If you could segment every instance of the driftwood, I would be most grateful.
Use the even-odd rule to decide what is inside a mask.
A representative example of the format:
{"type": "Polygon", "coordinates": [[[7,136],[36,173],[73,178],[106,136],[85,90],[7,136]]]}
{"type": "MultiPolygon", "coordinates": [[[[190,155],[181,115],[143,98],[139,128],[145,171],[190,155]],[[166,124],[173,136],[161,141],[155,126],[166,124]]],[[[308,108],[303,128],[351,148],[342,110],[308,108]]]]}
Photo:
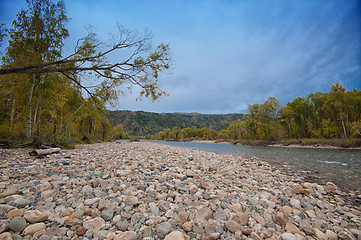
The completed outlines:
{"type": "Polygon", "coordinates": [[[58,148],[51,148],[49,149],[35,149],[32,151],[28,153],[32,156],[34,156],[43,157],[47,155],[59,152],[62,149],[58,148]]]}

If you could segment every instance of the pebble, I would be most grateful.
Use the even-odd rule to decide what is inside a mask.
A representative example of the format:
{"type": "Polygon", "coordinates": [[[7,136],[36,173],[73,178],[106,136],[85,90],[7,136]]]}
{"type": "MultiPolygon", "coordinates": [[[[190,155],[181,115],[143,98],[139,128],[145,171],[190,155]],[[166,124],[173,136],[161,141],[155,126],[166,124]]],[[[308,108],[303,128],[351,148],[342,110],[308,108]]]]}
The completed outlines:
{"type": "Polygon", "coordinates": [[[192,230],[192,223],[188,221],[182,224],[182,228],[187,232],[193,231],[192,230]]]}
{"type": "Polygon", "coordinates": [[[25,236],[28,235],[32,235],[37,232],[43,229],[46,229],[46,227],[45,223],[36,223],[31,225],[30,225],[26,227],[23,231],[23,233],[25,236]]]}
{"type": "MultiPolygon", "coordinates": [[[[131,142],[123,141],[119,143],[102,143],[87,145],[77,145],[75,149],[62,150],[58,153],[46,156],[42,159],[30,156],[27,149],[0,149],[1,164],[0,189],[0,239],[38,239],[42,240],[65,239],[105,239],[109,240],[130,239],[154,240],[159,239],[250,239],[254,240],[269,239],[303,240],[308,239],[359,239],[361,226],[361,209],[355,202],[349,201],[351,195],[343,192],[330,182],[323,185],[305,181],[301,175],[296,174],[289,176],[265,162],[260,162],[253,158],[222,154],[159,144],[152,142],[131,142]]],[[[354,191],[352,197],[361,196],[360,192],[354,191]]]]}
{"type": "Polygon", "coordinates": [[[27,224],[26,219],[22,217],[18,216],[14,218],[10,221],[9,225],[9,229],[10,229],[15,232],[20,232],[24,230],[26,228],[27,224]]]}
{"type": "Polygon", "coordinates": [[[296,236],[294,234],[290,233],[285,232],[287,233],[282,233],[281,236],[283,240],[297,240],[296,236]]]}
{"type": "Polygon", "coordinates": [[[183,235],[180,231],[174,231],[172,232],[165,237],[164,240],[185,240],[184,236],[183,235]]]}
{"type": "Polygon", "coordinates": [[[164,236],[168,234],[171,230],[171,226],[172,227],[170,223],[168,222],[163,222],[159,224],[157,228],[157,233],[159,233],[159,234],[164,236]]]}
{"type": "Polygon", "coordinates": [[[1,233],[0,236],[0,240],[13,240],[11,233],[7,232],[3,233],[1,233]]]}
{"type": "Polygon", "coordinates": [[[9,227],[9,223],[8,220],[0,220],[0,233],[7,231],[8,227],[9,227]]]}
{"type": "Polygon", "coordinates": [[[227,220],[226,226],[228,230],[234,233],[241,230],[241,225],[237,222],[233,220],[229,220],[228,222],[227,220]]]}
{"type": "Polygon", "coordinates": [[[7,219],[11,219],[17,216],[22,216],[24,215],[24,211],[25,210],[16,208],[11,210],[6,214],[6,217],[7,219]]]}
{"type": "Polygon", "coordinates": [[[14,209],[14,206],[12,206],[5,204],[0,204],[0,217],[5,217],[8,212],[13,209],[14,209]]]}
{"type": "Polygon", "coordinates": [[[332,240],[336,240],[338,239],[338,235],[332,231],[330,230],[326,230],[325,234],[327,238],[327,239],[332,240]]]}
{"type": "Polygon", "coordinates": [[[114,240],[137,240],[138,238],[137,239],[137,234],[133,231],[126,231],[126,232],[119,234],[115,236],[114,240]]]}

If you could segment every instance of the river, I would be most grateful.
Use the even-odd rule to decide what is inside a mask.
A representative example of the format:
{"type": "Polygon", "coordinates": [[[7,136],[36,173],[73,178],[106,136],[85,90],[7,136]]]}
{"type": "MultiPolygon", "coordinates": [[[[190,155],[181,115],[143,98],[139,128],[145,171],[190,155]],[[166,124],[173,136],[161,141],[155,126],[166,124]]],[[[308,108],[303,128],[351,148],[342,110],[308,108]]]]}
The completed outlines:
{"type": "Polygon", "coordinates": [[[278,168],[289,174],[298,174],[304,177],[306,181],[315,182],[320,184],[324,184],[328,181],[335,183],[341,190],[346,191],[352,190],[361,191],[361,150],[335,149],[322,149],[300,148],[267,147],[261,146],[252,146],[225,144],[202,142],[175,142],[153,141],[163,144],[186,147],[225,154],[231,154],[248,157],[255,157],[259,160],[267,162],[273,166],[278,168]]]}

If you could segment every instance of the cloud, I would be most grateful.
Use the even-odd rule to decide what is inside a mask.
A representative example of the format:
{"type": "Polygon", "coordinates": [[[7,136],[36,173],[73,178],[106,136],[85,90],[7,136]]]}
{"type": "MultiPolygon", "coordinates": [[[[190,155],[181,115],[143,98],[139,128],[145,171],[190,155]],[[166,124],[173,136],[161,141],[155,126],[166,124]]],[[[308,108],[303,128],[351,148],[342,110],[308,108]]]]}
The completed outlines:
{"type": "Polygon", "coordinates": [[[252,0],[236,1],[232,0],[166,1],[157,0],[151,1],[141,0],[136,3],[130,0],[105,2],[82,0],[75,1],[65,0],[70,19],[69,28],[72,38],[66,43],[69,50],[72,42],[84,34],[83,26],[92,23],[101,37],[106,38],[108,33],[113,32],[117,22],[130,28],[139,30],[150,29],[153,33],[155,45],[161,42],[169,43],[173,53],[174,65],[171,75],[162,75],[160,81],[161,87],[171,95],[153,104],[147,100],[136,102],[136,95],[121,96],[119,100],[119,109],[141,110],[159,112],[188,112],[217,113],[246,112],[248,104],[261,103],[271,96],[278,98],[284,104],[299,96],[306,96],[313,92],[329,91],[330,84],[341,80],[348,89],[361,89],[361,6],[358,0],[309,1],[299,0],[290,1],[286,0],[252,0]]]}

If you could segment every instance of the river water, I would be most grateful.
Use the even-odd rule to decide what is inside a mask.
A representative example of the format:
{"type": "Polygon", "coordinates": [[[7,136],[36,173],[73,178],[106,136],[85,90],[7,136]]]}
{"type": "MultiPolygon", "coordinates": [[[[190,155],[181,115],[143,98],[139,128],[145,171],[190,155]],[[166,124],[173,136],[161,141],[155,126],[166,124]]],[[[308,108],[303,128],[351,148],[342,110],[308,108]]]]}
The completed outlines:
{"type": "Polygon", "coordinates": [[[255,157],[259,160],[267,162],[289,174],[298,174],[304,177],[306,181],[315,182],[320,184],[324,184],[328,181],[335,183],[341,190],[346,191],[352,190],[361,191],[361,150],[335,149],[321,149],[299,148],[266,147],[262,146],[252,146],[225,144],[221,144],[204,142],[175,142],[153,141],[159,143],[183,147],[187,147],[197,149],[225,154],[231,154],[248,157],[255,157]]]}

